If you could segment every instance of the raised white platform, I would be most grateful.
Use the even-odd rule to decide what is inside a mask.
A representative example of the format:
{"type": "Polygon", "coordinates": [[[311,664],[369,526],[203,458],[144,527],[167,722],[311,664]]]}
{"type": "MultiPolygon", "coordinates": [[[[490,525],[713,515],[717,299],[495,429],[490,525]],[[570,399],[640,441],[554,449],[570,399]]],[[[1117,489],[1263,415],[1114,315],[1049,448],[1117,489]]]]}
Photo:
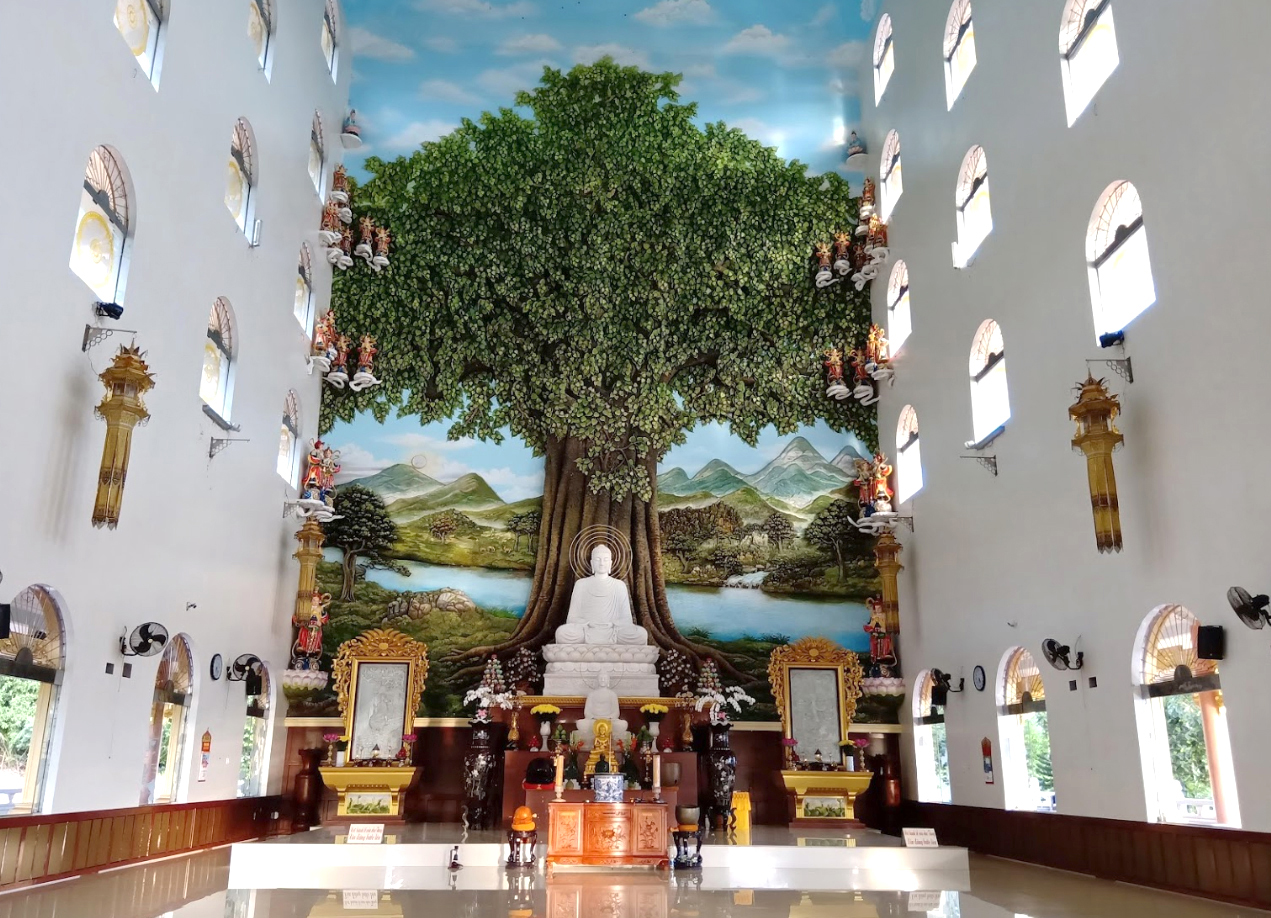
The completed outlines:
{"type": "Polygon", "coordinates": [[[542,654],[546,663],[543,694],[550,696],[585,696],[599,684],[599,675],[604,672],[609,676],[611,689],[621,697],[658,697],[659,691],[656,663],[660,648],[650,645],[597,644],[575,644],[550,644],[543,647],[542,654]]]}
{"type": "MultiPolygon", "coordinates": [[[[326,828],[294,836],[232,845],[229,886],[238,889],[507,889],[508,876],[502,867],[508,852],[502,832],[474,832],[464,835],[461,827],[429,824],[390,828],[382,845],[347,845],[342,842],[345,830],[326,828]],[[447,870],[451,848],[458,844],[462,871],[447,870]]],[[[746,844],[731,843],[723,833],[710,836],[702,851],[701,889],[910,890],[969,890],[967,851],[962,848],[908,849],[892,838],[868,831],[814,830],[796,831],[770,827],[754,827],[746,844]]],[[[570,874],[559,870],[551,879],[544,877],[541,863],[535,871],[526,871],[534,888],[569,882],[570,874]]]]}

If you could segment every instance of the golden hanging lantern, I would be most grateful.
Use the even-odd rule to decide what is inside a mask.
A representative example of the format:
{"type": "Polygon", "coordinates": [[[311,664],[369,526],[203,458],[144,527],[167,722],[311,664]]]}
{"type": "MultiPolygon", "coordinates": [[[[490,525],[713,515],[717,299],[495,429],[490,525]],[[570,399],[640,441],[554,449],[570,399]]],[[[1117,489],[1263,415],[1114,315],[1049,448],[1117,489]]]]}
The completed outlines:
{"type": "Polygon", "coordinates": [[[1104,380],[1095,380],[1092,375],[1077,387],[1080,393],[1076,403],[1069,408],[1069,415],[1076,423],[1076,432],[1071,445],[1086,455],[1089,488],[1098,550],[1103,553],[1123,550],[1116,482],[1111,453],[1122,445],[1124,439],[1114,423],[1120,411],[1119,399],[1109,393],[1104,380]]]}
{"type": "Polygon", "coordinates": [[[889,529],[884,529],[876,540],[874,549],[875,567],[880,573],[882,584],[882,605],[883,621],[886,632],[896,636],[899,631],[898,592],[898,574],[903,568],[898,559],[903,547],[889,529]]]}
{"type": "Polygon", "coordinates": [[[131,440],[134,427],[150,418],[144,403],[144,395],[155,383],[139,346],[121,346],[112,364],[98,376],[106,389],[106,394],[94,413],[107,422],[107,432],[100,468],[92,521],[94,527],[114,529],[118,526],[120,508],[130,457],[131,440]]]}

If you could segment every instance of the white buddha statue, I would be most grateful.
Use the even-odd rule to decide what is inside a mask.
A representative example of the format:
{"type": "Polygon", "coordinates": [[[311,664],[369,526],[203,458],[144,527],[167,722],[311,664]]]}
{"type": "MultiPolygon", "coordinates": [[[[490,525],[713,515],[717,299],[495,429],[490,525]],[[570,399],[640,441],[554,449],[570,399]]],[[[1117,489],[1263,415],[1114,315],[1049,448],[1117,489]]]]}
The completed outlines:
{"type": "Polygon", "coordinates": [[[634,624],[629,593],[625,582],[609,575],[612,565],[612,552],[606,545],[598,545],[591,553],[591,576],[581,578],[575,583],[568,610],[566,623],[556,630],[556,643],[562,644],[648,645],[647,630],[634,624]]]}
{"type": "MultiPolygon", "coordinates": [[[[591,574],[576,581],[570,599],[565,623],[556,629],[554,642],[542,648],[546,663],[544,695],[587,696],[598,684],[598,677],[607,677],[606,687],[613,702],[613,714],[592,715],[590,708],[585,714],[586,720],[607,716],[616,720],[618,697],[658,697],[656,664],[660,649],[649,643],[648,632],[634,622],[630,595],[625,581],[611,576],[613,554],[609,547],[603,544],[595,547],[590,554],[591,574]]],[[[621,735],[615,722],[615,732],[621,735]]]]}
{"type": "Polygon", "coordinates": [[[601,672],[598,677],[598,686],[587,694],[584,710],[584,717],[576,722],[576,727],[585,744],[585,748],[589,750],[594,742],[594,722],[599,719],[609,719],[615,740],[626,738],[628,731],[627,721],[619,717],[620,711],[619,695],[610,687],[610,680],[608,672],[601,672]]]}

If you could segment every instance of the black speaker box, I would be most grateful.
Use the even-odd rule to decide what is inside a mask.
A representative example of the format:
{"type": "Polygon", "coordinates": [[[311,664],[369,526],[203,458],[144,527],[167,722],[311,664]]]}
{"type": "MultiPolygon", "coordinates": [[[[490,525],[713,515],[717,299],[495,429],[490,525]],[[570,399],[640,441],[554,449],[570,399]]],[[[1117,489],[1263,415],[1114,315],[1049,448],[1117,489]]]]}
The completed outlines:
{"type": "Polygon", "coordinates": [[[931,690],[931,705],[934,707],[945,707],[947,703],[948,688],[940,684],[934,684],[931,690]]]}
{"type": "Polygon", "coordinates": [[[0,639],[6,639],[10,637],[11,627],[11,604],[7,603],[0,603],[0,639]]]}
{"type": "Polygon", "coordinates": [[[1197,654],[1200,659],[1211,660],[1223,660],[1225,655],[1225,630],[1223,626],[1199,626],[1197,633],[1197,654]]]}

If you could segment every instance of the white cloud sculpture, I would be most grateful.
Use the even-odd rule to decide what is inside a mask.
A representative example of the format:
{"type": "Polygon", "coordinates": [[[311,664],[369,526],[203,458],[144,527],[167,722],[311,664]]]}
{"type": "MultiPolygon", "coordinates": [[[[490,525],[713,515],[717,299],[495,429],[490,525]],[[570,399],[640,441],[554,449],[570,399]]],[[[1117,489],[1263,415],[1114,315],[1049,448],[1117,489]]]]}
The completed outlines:
{"type": "Polygon", "coordinates": [[[634,15],[635,19],[649,25],[660,27],[685,24],[706,24],[715,20],[715,12],[706,0],[661,0],[654,5],[639,11],[634,15]]]}

